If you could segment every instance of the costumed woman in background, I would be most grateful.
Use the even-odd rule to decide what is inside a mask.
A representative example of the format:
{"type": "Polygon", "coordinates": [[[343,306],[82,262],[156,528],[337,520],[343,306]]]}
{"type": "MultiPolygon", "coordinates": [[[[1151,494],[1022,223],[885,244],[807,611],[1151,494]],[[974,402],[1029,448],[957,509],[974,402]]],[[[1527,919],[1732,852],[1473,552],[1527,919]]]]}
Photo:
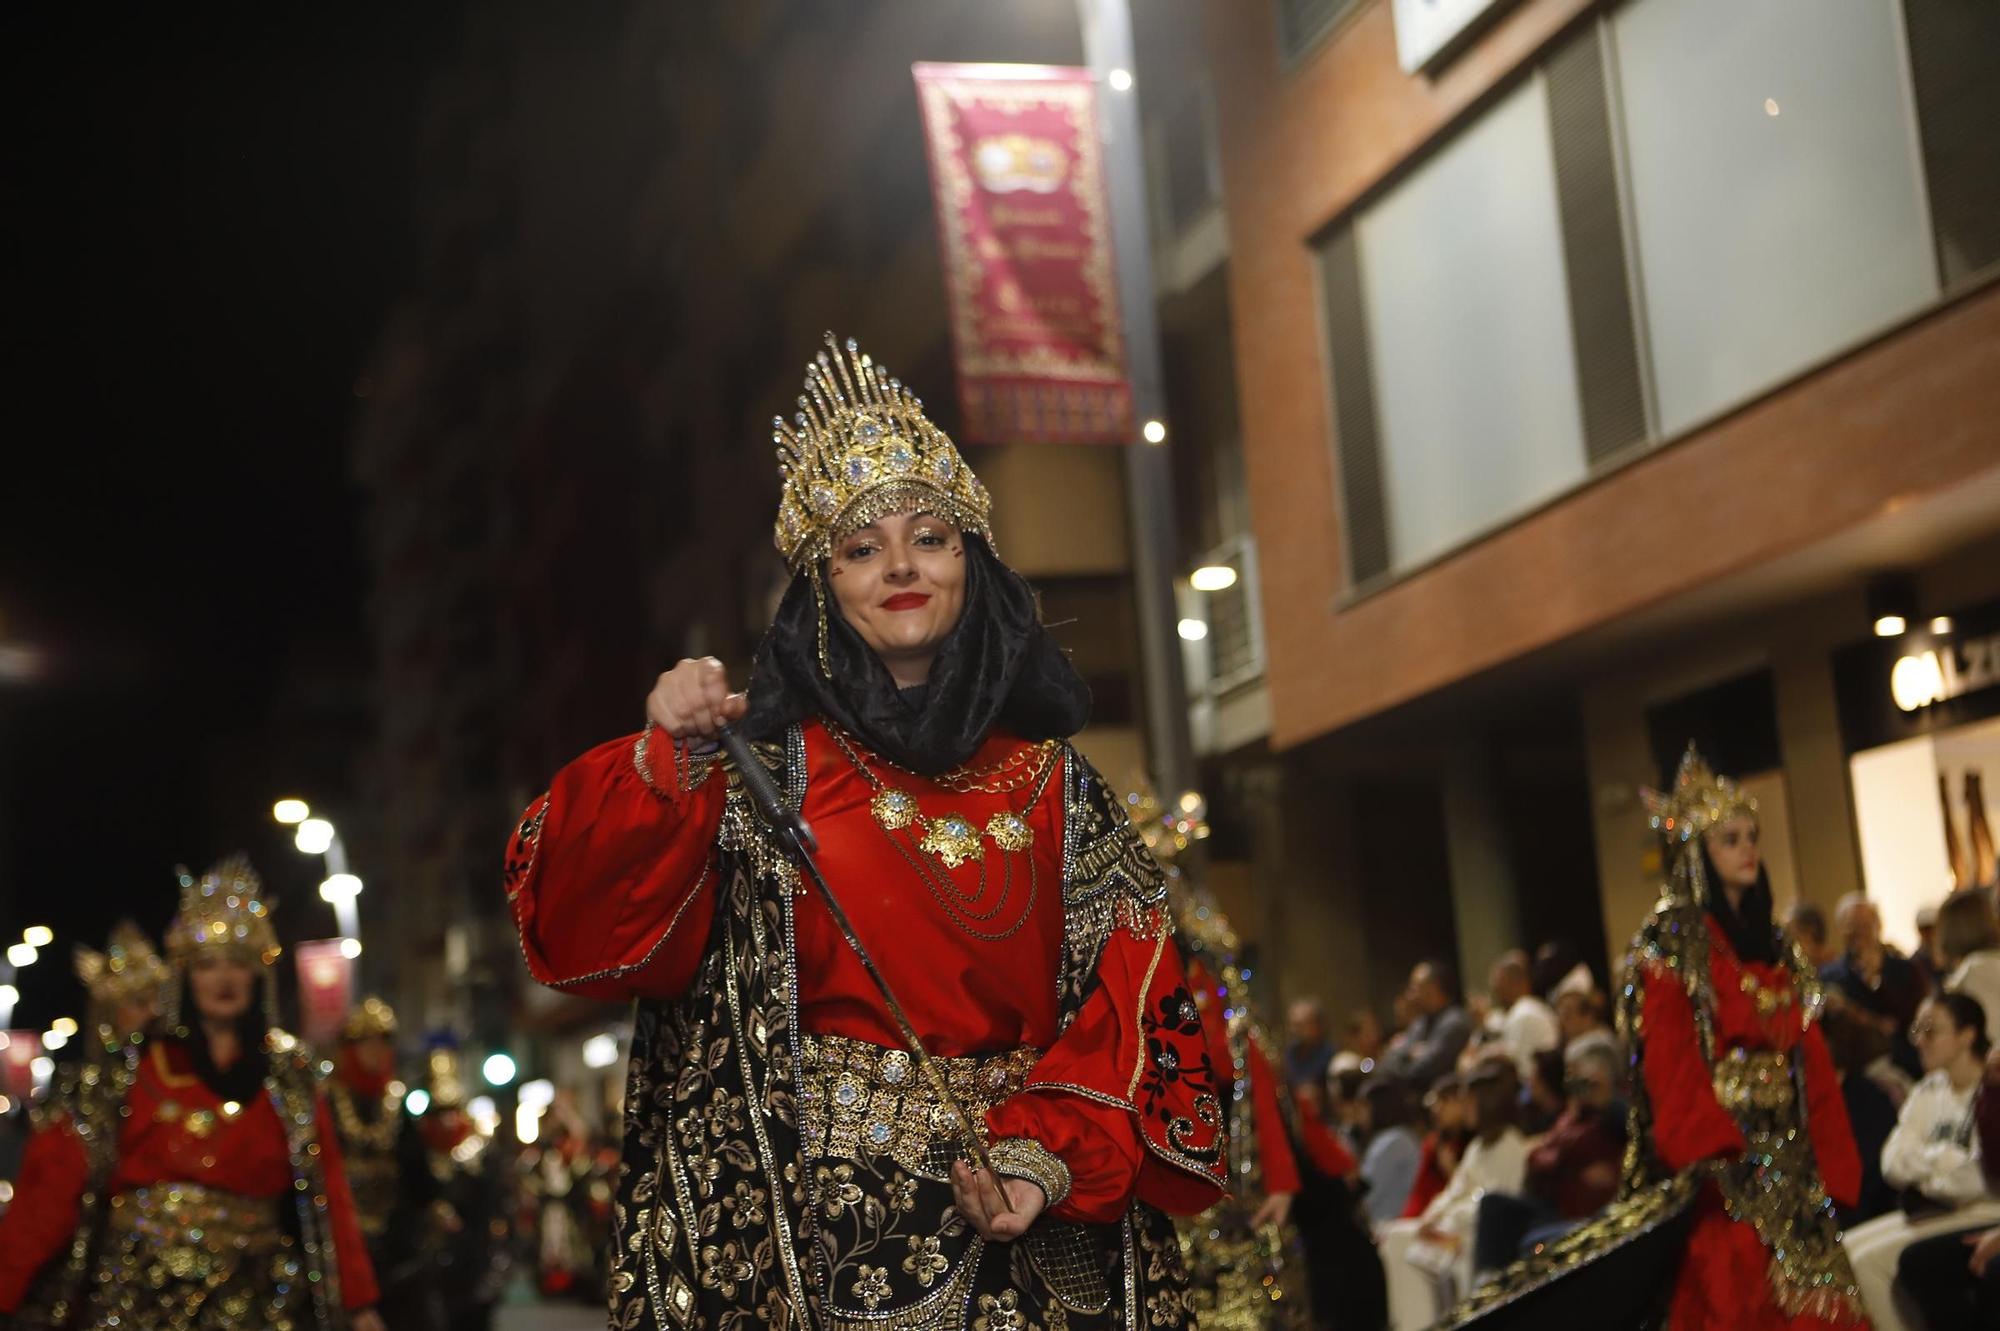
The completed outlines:
{"type": "Polygon", "coordinates": [[[123,1331],[253,1331],[290,1326],[381,1331],[374,1276],[360,1233],[328,1115],[305,1050],[272,1023],[273,964],[280,951],[255,873],[238,857],[196,880],[183,870],[181,906],[166,935],[176,982],[163,1036],[146,1038],[134,1060],[109,1060],[73,1100],[54,1102],[27,1150],[14,1206],[0,1222],[0,1312],[18,1314],[39,1276],[30,1326],[122,1327],[123,1331]]]}
{"type": "Polygon", "coordinates": [[[1166,868],[1177,931],[1213,1064],[1218,1067],[1228,1118],[1230,1194],[1180,1227],[1182,1252],[1189,1269],[1192,1312],[1203,1331],[1274,1331],[1315,1326],[1377,1331],[1387,1310],[1380,1267],[1366,1223],[1358,1217],[1358,1162],[1307,1106],[1289,1092],[1269,1059],[1269,1038],[1256,1018],[1238,938],[1220,904],[1190,877],[1183,862],[1191,844],[1207,836],[1201,800],[1191,791],[1165,809],[1151,789],[1144,787],[1126,796],[1127,810],[1142,839],[1166,868]]]}
{"type": "Polygon", "coordinates": [[[351,1010],[341,1027],[333,1074],[325,1088],[361,1230],[381,1289],[380,1312],[393,1331],[428,1331],[436,1320],[434,1206],[439,1194],[415,1120],[405,1113],[406,1087],[396,1076],[397,1014],[379,996],[367,996],[351,1010]]]}
{"type": "Polygon", "coordinates": [[[113,927],[104,952],[79,945],[73,950],[75,973],[86,989],[87,1002],[84,1032],[90,1046],[88,1063],[99,1054],[120,1054],[136,1045],[168,999],[172,972],[144,932],[133,921],[123,920],[113,927]]]}
{"type": "Polygon", "coordinates": [[[1627,955],[1618,1028],[1634,1050],[1630,1145],[1620,1200],[1539,1256],[1503,1272],[1451,1320],[1490,1326],[1536,1325],[1580,1315],[1586,1324],[1630,1324],[1636,1299],[1666,1280],[1665,1324],[1676,1331],[1810,1331],[1867,1326],[1854,1273],[1843,1250],[1833,1201],[1853,1202],[1861,1171],[1837,1077],[1817,1021],[1822,1003],[1817,975],[1773,919],[1771,894],[1759,847],[1756,803],[1731,780],[1715,775],[1690,745],[1668,793],[1646,792],[1647,807],[1672,856],[1672,882],[1627,955]]]}
{"type": "Polygon", "coordinates": [[[776,1327],[1171,1331],[1186,1324],[1186,1280],[1169,1212],[1200,1212],[1224,1190],[1225,1146],[1216,1075],[1175,947],[1162,873],[1101,777],[1067,740],[1087,721],[1088,690],[1040,623],[1033,590],[992,552],[990,496],[910,391],[854,347],[827,340],[791,422],[776,422],[783,486],[776,541],[794,577],[752,665],[747,697],[730,693],[719,663],[687,660],[660,678],[646,702],[646,728],[574,760],[531,806],[507,853],[506,887],[532,974],[557,988],[605,999],[637,998],[611,1303],[619,1327],[734,1327],[753,1314],[776,1327]],[[810,894],[712,742],[731,721],[760,745],[760,759],[817,835],[819,863],[971,1124],[955,1123],[820,897],[810,894]],[[966,1164],[966,1128],[984,1133],[999,1179],[966,1164]]]}

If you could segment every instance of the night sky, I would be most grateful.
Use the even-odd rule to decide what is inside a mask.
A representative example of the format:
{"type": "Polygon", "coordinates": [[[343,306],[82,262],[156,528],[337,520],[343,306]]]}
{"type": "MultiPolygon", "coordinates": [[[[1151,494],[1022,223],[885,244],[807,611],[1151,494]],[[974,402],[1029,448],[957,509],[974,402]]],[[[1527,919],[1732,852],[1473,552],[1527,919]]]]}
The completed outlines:
{"type": "Polygon", "coordinates": [[[344,457],[356,381],[388,305],[414,282],[418,253],[410,215],[412,146],[427,79],[454,52],[457,6],[426,1],[392,6],[7,6],[0,28],[6,71],[4,206],[6,441],[0,483],[0,641],[41,654],[37,678],[0,681],[0,945],[32,923],[52,926],[58,946],[21,977],[16,1026],[81,1012],[68,964],[71,943],[98,943],[120,913],[157,932],[174,909],[171,869],[246,848],[290,911],[327,911],[312,892],[319,872],[269,821],[271,799],[290,792],[336,804],[350,795],[367,722],[360,505],[344,457]]]}

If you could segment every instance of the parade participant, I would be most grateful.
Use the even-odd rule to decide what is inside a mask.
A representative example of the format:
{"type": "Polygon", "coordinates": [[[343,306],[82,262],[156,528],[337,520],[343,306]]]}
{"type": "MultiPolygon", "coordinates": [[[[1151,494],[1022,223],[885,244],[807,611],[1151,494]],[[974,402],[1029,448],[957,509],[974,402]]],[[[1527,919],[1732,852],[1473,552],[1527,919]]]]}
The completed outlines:
{"type": "Polygon", "coordinates": [[[625,1160],[610,1298],[620,1327],[729,1327],[754,1315],[775,1325],[972,1327],[972,1331],[1185,1324],[1186,1284],[1168,1211],[1200,1212],[1226,1185],[1222,1107],[1199,1013],[1171,939],[1164,878],[1104,781],[1067,740],[1088,718],[1088,690],[1040,623],[1033,591],[990,547],[991,498],[910,391],[854,347],[829,342],[808,372],[797,415],[775,430],[784,480],[776,541],[794,576],[752,665],[747,695],[730,693],[719,663],[687,660],[660,677],[647,701],[645,729],[579,757],[529,809],[506,854],[506,887],[530,970],[543,983],[596,998],[639,998],[625,1109],[625,1160]],[[817,835],[818,862],[971,1124],[955,1123],[854,952],[713,747],[722,724],[734,722],[817,835]],[[999,1179],[964,1163],[966,1130],[982,1132],[999,1179]]]}
{"type": "Polygon", "coordinates": [[[1227,1113],[1230,1192],[1181,1229],[1181,1249],[1190,1273],[1190,1305],[1199,1326],[1209,1331],[1273,1331],[1319,1325],[1377,1326],[1384,1305],[1380,1269],[1366,1225],[1358,1216],[1358,1163],[1320,1119],[1306,1095],[1284,1083],[1252,999],[1239,938],[1214,896],[1191,879],[1185,860],[1189,845],[1207,835],[1201,799],[1191,792],[1165,808],[1149,787],[1125,798],[1134,827],[1166,869],[1180,947],[1227,1113]]]}
{"type": "Polygon", "coordinates": [[[1833,1201],[1853,1202],[1861,1171],[1837,1076],[1817,1022],[1822,998],[1814,968],[1772,919],[1771,895],[1760,852],[1756,804],[1732,781],[1715,775],[1690,745],[1668,793],[1645,792],[1652,822],[1672,852],[1673,880],[1628,952],[1618,1024],[1638,1063],[1630,1115],[1632,1144],[1619,1202],[1528,1262],[1505,1271],[1450,1320],[1510,1325],[1637,1322],[1662,1281],[1668,1326],[1676,1331],[1798,1331],[1867,1325],[1855,1276],[1842,1247],[1833,1201]]]}
{"type": "Polygon", "coordinates": [[[126,919],[113,927],[104,952],[79,945],[74,950],[74,970],[87,992],[85,1031],[95,1038],[96,1045],[108,1052],[133,1043],[158,1015],[166,999],[172,973],[141,928],[126,919]]]}
{"type": "Polygon", "coordinates": [[[396,1077],[396,1013],[383,999],[370,995],[355,1006],[342,1024],[333,1074],[325,1088],[361,1230],[381,1287],[383,1319],[398,1331],[423,1331],[429,1306],[435,1218],[431,1208],[439,1193],[413,1120],[404,1112],[405,1086],[396,1077]]]}
{"type": "MultiPolygon", "coordinates": [[[[428,1050],[428,1098],[417,1124],[428,1167],[440,1191],[432,1210],[437,1219],[426,1306],[430,1320],[418,1325],[443,1325],[451,1331],[487,1331],[509,1276],[508,1176],[469,1116],[458,1051],[447,1035],[428,1050]]],[[[391,1331],[406,1331],[399,1321],[391,1331]]]]}
{"type": "Polygon", "coordinates": [[[275,990],[270,967],[281,952],[254,871],[240,858],[224,862],[198,880],[183,870],[180,910],[167,932],[167,951],[175,976],[164,1034],[146,1039],[132,1061],[108,1060],[86,1094],[54,1103],[28,1148],[13,1208],[0,1223],[0,1312],[20,1314],[32,1281],[41,1280],[32,1324],[148,1331],[244,1331],[290,1325],[380,1331],[375,1283],[310,1057],[271,1021],[275,990]]]}

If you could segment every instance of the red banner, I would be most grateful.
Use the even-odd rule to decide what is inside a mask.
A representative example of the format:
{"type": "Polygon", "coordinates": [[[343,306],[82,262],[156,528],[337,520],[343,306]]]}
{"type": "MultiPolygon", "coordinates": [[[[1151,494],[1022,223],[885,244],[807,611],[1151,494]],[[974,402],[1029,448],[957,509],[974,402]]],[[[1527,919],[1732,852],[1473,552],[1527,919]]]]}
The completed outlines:
{"type": "Polygon", "coordinates": [[[300,1034],[310,1043],[321,1048],[330,1047],[345,1019],[352,1001],[354,962],[342,952],[343,938],[300,942],[295,953],[299,979],[300,1034]]]}
{"type": "Polygon", "coordinates": [[[36,1088],[33,1064],[42,1054],[40,1033],[32,1030],[0,1031],[0,1093],[18,1105],[25,1105],[36,1088]]]}
{"type": "Polygon", "coordinates": [[[1133,429],[1093,81],[1088,70],[1037,66],[917,64],[914,70],[928,143],[963,417],[961,442],[1130,442],[1133,429]]]}

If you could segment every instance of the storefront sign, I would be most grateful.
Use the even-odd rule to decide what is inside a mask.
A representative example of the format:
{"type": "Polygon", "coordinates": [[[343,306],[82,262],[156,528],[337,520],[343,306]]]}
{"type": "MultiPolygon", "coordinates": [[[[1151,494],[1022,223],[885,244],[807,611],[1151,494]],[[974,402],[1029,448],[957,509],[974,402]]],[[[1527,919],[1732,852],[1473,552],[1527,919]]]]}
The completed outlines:
{"type": "Polygon", "coordinates": [[[0,1031],[0,1092],[17,1104],[26,1104],[38,1086],[33,1063],[42,1056],[41,1033],[31,1030],[0,1031]]]}
{"type": "Polygon", "coordinates": [[[309,1042],[324,1047],[337,1035],[352,1001],[354,962],[342,952],[343,938],[301,942],[296,949],[299,982],[300,1032],[309,1042]]]}
{"type": "Polygon", "coordinates": [[[1850,753],[2000,714],[2000,603],[1989,604],[1949,614],[1953,631],[1939,634],[1920,631],[1893,638],[1866,640],[1838,652],[1834,659],[1835,686],[1846,745],[1850,753]]]}
{"type": "Polygon", "coordinates": [[[1476,32],[1477,28],[1497,15],[1510,0],[1393,0],[1393,19],[1400,66],[1405,72],[1416,73],[1442,63],[1476,32]]]}
{"type": "Polygon", "coordinates": [[[1096,111],[1096,87],[1089,70],[1038,66],[917,64],[914,69],[929,151],[962,413],[961,442],[1130,442],[1133,428],[1096,111]]]}
{"type": "Polygon", "coordinates": [[[1891,694],[1897,706],[1905,711],[1913,711],[1948,699],[2000,685],[2000,633],[1955,644],[1944,642],[1923,652],[1899,658],[1891,672],[1891,694]]]}

